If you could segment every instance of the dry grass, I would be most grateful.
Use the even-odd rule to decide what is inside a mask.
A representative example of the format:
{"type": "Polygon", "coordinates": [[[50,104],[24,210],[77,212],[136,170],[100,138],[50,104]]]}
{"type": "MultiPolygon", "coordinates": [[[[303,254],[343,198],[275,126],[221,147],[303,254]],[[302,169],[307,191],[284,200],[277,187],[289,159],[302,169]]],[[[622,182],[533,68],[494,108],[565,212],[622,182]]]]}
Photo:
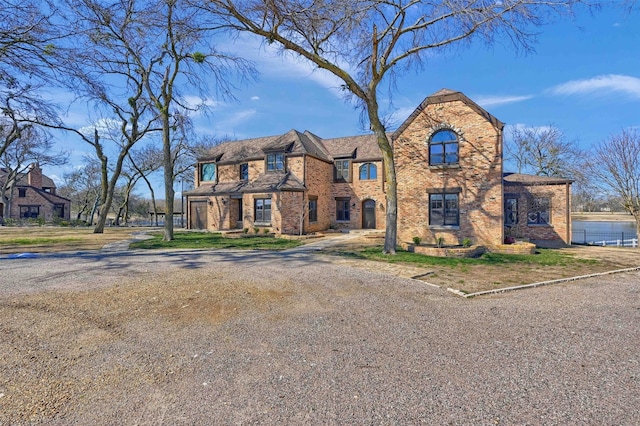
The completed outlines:
{"type": "Polygon", "coordinates": [[[151,228],[118,228],[114,227],[106,228],[103,234],[93,234],[93,227],[81,228],[76,228],[45,226],[11,227],[5,226],[0,228],[0,254],[7,254],[25,252],[34,252],[38,253],[80,250],[99,250],[106,244],[118,241],[129,239],[134,232],[138,232],[151,228]]]}

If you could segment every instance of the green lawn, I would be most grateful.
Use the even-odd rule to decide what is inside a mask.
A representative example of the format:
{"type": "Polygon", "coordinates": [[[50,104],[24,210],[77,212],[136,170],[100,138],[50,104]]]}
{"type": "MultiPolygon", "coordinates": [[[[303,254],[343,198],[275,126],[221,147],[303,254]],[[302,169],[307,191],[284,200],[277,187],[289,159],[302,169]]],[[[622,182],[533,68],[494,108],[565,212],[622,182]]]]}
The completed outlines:
{"type": "Polygon", "coordinates": [[[199,249],[204,248],[231,249],[249,249],[272,250],[282,250],[299,246],[301,242],[293,240],[280,239],[269,236],[256,236],[226,237],[219,233],[181,232],[175,232],[173,241],[162,241],[163,235],[160,233],[149,234],[154,238],[130,244],[130,248],[142,249],[181,248],[199,249]]]}

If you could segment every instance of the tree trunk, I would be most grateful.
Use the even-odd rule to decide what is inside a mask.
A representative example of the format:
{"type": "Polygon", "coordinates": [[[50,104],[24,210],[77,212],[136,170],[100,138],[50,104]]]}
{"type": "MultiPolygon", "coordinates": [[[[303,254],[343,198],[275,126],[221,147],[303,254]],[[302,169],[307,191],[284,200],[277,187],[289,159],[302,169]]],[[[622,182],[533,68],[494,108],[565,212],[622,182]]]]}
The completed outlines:
{"type": "Polygon", "coordinates": [[[382,151],[386,192],[386,227],[383,254],[395,254],[397,241],[397,185],[393,151],[384,127],[378,116],[378,107],[374,92],[367,100],[367,109],[371,126],[376,136],[378,145],[382,151]]]}
{"type": "Polygon", "coordinates": [[[174,170],[173,158],[171,150],[171,141],[169,117],[168,108],[165,108],[162,113],[163,141],[164,184],[165,194],[165,217],[163,241],[172,241],[174,238],[173,218],[174,200],[175,193],[173,188],[174,170]]]}

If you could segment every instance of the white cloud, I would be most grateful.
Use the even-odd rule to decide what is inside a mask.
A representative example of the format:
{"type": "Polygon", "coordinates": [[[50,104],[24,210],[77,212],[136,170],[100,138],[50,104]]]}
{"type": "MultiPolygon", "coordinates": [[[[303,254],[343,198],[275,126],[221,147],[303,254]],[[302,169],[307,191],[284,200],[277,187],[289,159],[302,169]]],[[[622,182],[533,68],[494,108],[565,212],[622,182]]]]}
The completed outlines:
{"type": "Polygon", "coordinates": [[[535,96],[531,95],[524,95],[522,96],[481,96],[475,99],[476,103],[483,107],[497,106],[502,105],[520,102],[531,99],[535,96]]]}
{"type": "MultiPolygon", "coordinates": [[[[300,57],[292,52],[288,51],[281,52],[277,44],[270,45],[265,43],[261,43],[260,39],[255,37],[243,36],[236,40],[234,44],[238,51],[242,52],[245,57],[253,62],[261,73],[272,76],[277,76],[281,78],[292,78],[310,80],[322,87],[328,89],[339,98],[343,98],[343,92],[341,88],[343,81],[329,72],[318,68],[309,61],[300,57]]],[[[341,67],[349,71],[348,64],[340,64],[341,67]]]]}
{"type": "Polygon", "coordinates": [[[120,120],[105,118],[101,118],[89,125],[82,127],[78,130],[85,135],[92,135],[95,129],[97,129],[99,133],[107,134],[114,129],[118,129],[121,124],[120,120]]]}
{"type": "Polygon", "coordinates": [[[252,101],[256,101],[260,100],[260,97],[259,96],[253,96],[250,98],[252,101]]]}
{"type": "Polygon", "coordinates": [[[258,112],[254,109],[249,109],[245,110],[242,110],[232,114],[229,116],[222,119],[217,127],[221,130],[226,129],[234,129],[254,116],[258,112]]]}
{"type": "Polygon", "coordinates": [[[570,81],[556,86],[549,90],[550,93],[556,95],[576,95],[594,93],[607,91],[612,92],[623,93],[636,98],[640,98],[640,78],[622,75],[610,74],[608,75],[603,75],[588,79],[570,81]]]}

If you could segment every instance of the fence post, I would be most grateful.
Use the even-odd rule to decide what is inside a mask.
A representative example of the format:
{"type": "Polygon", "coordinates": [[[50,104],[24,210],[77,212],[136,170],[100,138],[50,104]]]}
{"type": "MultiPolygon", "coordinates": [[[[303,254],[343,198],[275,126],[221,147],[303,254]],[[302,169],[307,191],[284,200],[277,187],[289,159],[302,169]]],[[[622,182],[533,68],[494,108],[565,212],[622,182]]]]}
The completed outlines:
{"type": "Polygon", "coordinates": [[[625,231],[621,232],[622,238],[622,244],[623,248],[625,245],[624,232],[625,231]]]}
{"type": "Polygon", "coordinates": [[[583,242],[583,244],[585,244],[587,243],[586,239],[587,241],[587,232],[585,228],[583,231],[584,235],[583,242]]]}

